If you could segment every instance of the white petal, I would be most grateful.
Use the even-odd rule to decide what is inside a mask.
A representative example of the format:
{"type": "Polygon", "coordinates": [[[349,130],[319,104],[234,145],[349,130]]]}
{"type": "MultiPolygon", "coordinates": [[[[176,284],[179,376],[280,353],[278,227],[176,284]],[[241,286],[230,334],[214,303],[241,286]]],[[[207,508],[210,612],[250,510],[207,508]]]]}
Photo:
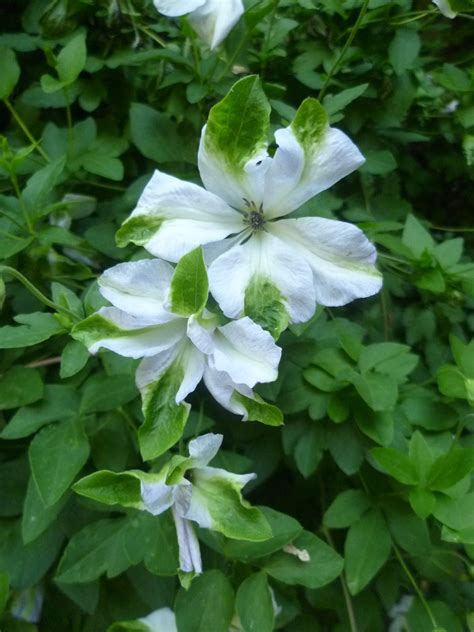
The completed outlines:
{"type": "MultiPolygon", "coordinates": [[[[231,208],[217,196],[194,184],[186,182],[160,172],[156,171],[145,189],[128,221],[138,217],[148,218],[152,221],[163,220],[143,246],[154,255],[176,263],[184,254],[201,245],[223,239],[231,234],[239,232],[245,228],[242,216],[231,208]]],[[[125,230],[128,223],[125,223],[121,230],[125,230]]]]}
{"type": "Polygon", "coordinates": [[[257,209],[263,201],[265,174],[271,162],[265,147],[261,148],[255,155],[250,158],[242,171],[238,169],[237,164],[234,172],[226,167],[226,162],[217,154],[210,152],[206,149],[205,137],[207,126],[203,127],[198,154],[198,162],[201,178],[206,188],[234,208],[245,211],[249,203],[253,203],[257,209]]]}
{"type": "Polygon", "coordinates": [[[279,290],[292,322],[305,322],[311,318],[315,309],[315,302],[311,270],[308,264],[298,252],[287,247],[287,245],[267,232],[255,233],[245,244],[235,246],[230,250],[216,259],[208,270],[211,292],[228,318],[235,318],[243,315],[246,289],[256,278],[268,280],[279,290]]]}
{"type": "Polygon", "coordinates": [[[255,384],[274,381],[278,375],[278,366],[281,356],[281,350],[276,344],[271,334],[255,323],[250,318],[245,317],[218,328],[214,337],[214,350],[209,362],[217,371],[227,373],[235,383],[245,384],[251,389],[255,384]]]}
{"type": "Polygon", "coordinates": [[[328,127],[322,139],[305,153],[290,127],[279,131],[275,135],[279,147],[267,172],[265,182],[264,210],[266,218],[273,218],[285,215],[298,208],[317,194],[325,190],[355,170],[364,163],[364,158],[353,142],[340,130],[328,127]]]}
{"type": "Polygon", "coordinates": [[[90,353],[95,353],[101,348],[107,349],[126,357],[141,358],[155,355],[174,346],[185,336],[186,328],[186,319],[178,319],[162,324],[150,323],[149,319],[142,319],[131,316],[124,312],[113,307],[103,307],[96,314],[110,323],[110,332],[106,332],[89,347],[90,353]]]}
{"type": "Polygon", "coordinates": [[[257,475],[256,473],[242,474],[236,474],[221,468],[204,467],[196,471],[195,474],[196,484],[198,485],[200,480],[206,480],[219,479],[230,482],[232,484],[240,488],[244,487],[249,482],[256,479],[257,475]]]}
{"type": "Polygon", "coordinates": [[[382,288],[382,277],[375,267],[376,249],[360,229],[350,223],[318,218],[302,218],[298,219],[280,220],[269,224],[269,230],[305,257],[313,272],[316,302],[325,306],[342,306],[357,298],[362,298],[374,295],[382,288]]]}
{"type": "Polygon", "coordinates": [[[209,355],[213,353],[214,347],[214,333],[218,324],[218,320],[214,317],[204,318],[200,316],[193,315],[188,319],[187,330],[187,335],[197,349],[198,349],[204,354],[209,355]]]}
{"type": "Polygon", "coordinates": [[[208,0],[203,5],[191,14],[189,18],[193,27],[203,40],[207,42],[212,49],[216,48],[225,38],[238,21],[244,12],[244,8],[242,0],[208,0]]]}
{"type": "Polygon", "coordinates": [[[206,0],[153,0],[153,3],[156,9],[161,13],[169,17],[178,17],[194,11],[206,3],[206,0]]]}
{"type": "Polygon", "coordinates": [[[241,415],[244,421],[248,418],[246,409],[242,404],[232,398],[233,395],[236,390],[247,397],[252,397],[253,394],[251,389],[244,385],[236,385],[226,373],[220,373],[214,369],[208,366],[204,372],[204,381],[208,390],[217,402],[224,408],[237,415],[241,415]]]}
{"type": "Polygon", "coordinates": [[[148,483],[141,481],[141,495],[147,511],[153,515],[159,515],[173,505],[174,501],[175,486],[169,486],[164,482],[158,482],[148,483]]]}
{"type": "Polygon", "coordinates": [[[202,353],[189,342],[185,340],[180,344],[175,346],[170,349],[159,354],[144,359],[140,364],[136,373],[136,382],[139,389],[142,390],[150,384],[160,379],[164,373],[171,365],[176,364],[178,370],[183,370],[183,376],[182,381],[175,398],[177,404],[181,403],[189,393],[193,392],[202,379],[205,363],[205,358],[202,353]]]}
{"type": "Polygon", "coordinates": [[[173,516],[175,524],[179,549],[180,570],[187,572],[193,572],[197,574],[202,573],[202,564],[199,543],[193,527],[189,520],[182,518],[177,511],[173,510],[173,516]]]}
{"type": "Polygon", "coordinates": [[[456,18],[457,14],[452,8],[448,0],[431,0],[433,1],[435,5],[437,5],[441,13],[446,17],[447,17],[451,19],[456,18]]]}
{"type": "Polygon", "coordinates": [[[169,608],[162,608],[149,614],[148,616],[138,619],[138,621],[145,624],[149,628],[150,632],[178,632],[176,624],[176,618],[174,612],[169,608]]]}
{"type": "Polygon", "coordinates": [[[189,454],[194,460],[193,469],[207,465],[216,455],[223,441],[223,435],[211,433],[207,433],[189,442],[188,449],[189,454]]]}
{"type": "Polygon", "coordinates": [[[116,307],[134,316],[148,318],[158,323],[175,319],[177,317],[164,309],[164,304],[173,274],[174,270],[171,265],[163,261],[150,259],[119,264],[105,271],[98,281],[101,294],[116,307]]]}

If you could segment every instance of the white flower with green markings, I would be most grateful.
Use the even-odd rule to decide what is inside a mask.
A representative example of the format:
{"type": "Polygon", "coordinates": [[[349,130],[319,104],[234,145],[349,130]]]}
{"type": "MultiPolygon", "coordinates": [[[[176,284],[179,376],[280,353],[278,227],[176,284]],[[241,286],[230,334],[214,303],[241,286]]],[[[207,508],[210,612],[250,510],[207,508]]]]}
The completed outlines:
{"type": "Polygon", "coordinates": [[[224,438],[219,434],[209,433],[190,441],[188,447],[189,457],[176,455],[157,473],[147,473],[136,470],[120,473],[101,471],[83,478],[74,485],[74,490],[79,494],[108,505],[119,505],[146,511],[157,517],[170,508],[175,522],[179,548],[180,570],[186,573],[202,573],[202,567],[199,543],[192,524],[194,522],[204,529],[210,529],[230,538],[252,541],[263,541],[269,539],[272,534],[270,526],[260,510],[252,506],[242,498],[241,489],[257,476],[253,473],[244,475],[234,474],[222,469],[208,466],[209,462],[215,457],[224,438]]]}
{"type": "Polygon", "coordinates": [[[375,266],[376,250],[360,229],[350,223],[314,217],[282,219],[359,167],[365,161],[358,149],[343,132],[329,126],[326,114],[319,102],[311,98],[304,100],[290,126],[274,133],[278,147],[272,158],[268,153],[268,136],[270,107],[257,77],[251,76],[238,81],[225,98],[211,109],[207,125],[203,128],[198,157],[200,174],[206,189],[156,171],[144,191],[135,210],[117,233],[119,246],[132,242],[145,247],[150,253],[165,260],[176,261],[198,245],[205,245],[206,258],[211,264],[209,270],[210,291],[229,318],[239,318],[245,314],[277,335],[290,323],[305,322],[311,318],[317,305],[342,306],[357,298],[372,296],[381,289],[382,278],[375,266]]]}
{"type": "Polygon", "coordinates": [[[243,0],[153,0],[155,8],[162,14],[169,17],[178,17],[187,15],[192,26],[201,38],[213,49],[220,45],[238,21],[244,12],[243,0]]]}
{"type": "Polygon", "coordinates": [[[75,326],[71,334],[94,354],[100,349],[107,349],[126,357],[143,359],[136,372],[136,381],[142,395],[145,420],[138,433],[142,457],[147,460],[157,457],[175,444],[181,438],[191,407],[184,401],[203,378],[208,389],[218,402],[227,409],[248,419],[274,425],[282,424],[282,413],[275,407],[265,402],[252,390],[256,384],[274,381],[277,377],[281,351],[270,334],[247,317],[220,325],[217,316],[205,310],[208,297],[208,281],[202,251],[198,248],[184,256],[175,268],[166,262],[154,259],[119,264],[105,272],[99,279],[100,292],[113,306],[103,308],[75,326]]]}

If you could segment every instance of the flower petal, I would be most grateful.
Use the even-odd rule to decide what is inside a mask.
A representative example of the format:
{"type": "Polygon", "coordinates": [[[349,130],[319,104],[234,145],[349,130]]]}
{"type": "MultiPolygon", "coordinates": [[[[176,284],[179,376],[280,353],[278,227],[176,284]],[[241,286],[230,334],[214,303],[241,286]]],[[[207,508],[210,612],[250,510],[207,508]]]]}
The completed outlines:
{"type": "Polygon", "coordinates": [[[176,618],[174,613],[171,609],[166,607],[167,608],[162,608],[151,613],[145,617],[138,619],[138,621],[145,624],[150,630],[150,632],[178,632],[176,624],[176,618]]]}
{"type": "Polygon", "coordinates": [[[206,3],[206,0],[153,0],[153,4],[157,10],[164,15],[170,17],[176,17],[181,16],[196,10],[206,3]]]}
{"type": "Polygon", "coordinates": [[[363,164],[364,158],[353,142],[340,130],[329,127],[326,113],[317,100],[309,98],[305,100],[298,110],[294,120],[288,128],[276,131],[275,137],[279,147],[265,176],[265,194],[263,203],[266,218],[276,218],[287,214],[303,205],[308,200],[327,189],[363,164]]]}
{"type": "Polygon", "coordinates": [[[274,333],[280,333],[286,326],[288,322],[304,322],[311,318],[315,309],[315,302],[311,270],[308,264],[298,252],[287,247],[287,245],[267,232],[255,233],[246,243],[234,247],[216,259],[209,269],[210,290],[226,315],[232,318],[240,317],[244,312],[254,320],[274,333]],[[274,327],[267,319],[275,319],[274,327]]]}
{"type": "Polygon", "coordinates": [[[192,524],[187,519],[183,519],[177,512],[173,510],[173,516],[176,528],[179,551],[180,570],[184,572],[192,572],[198,574],[202,573],[202,565],[199,542],[192,524]]]}
{"type": "Polygon", "coordinates": [[[117,237],[119,245],[125,245],[130,242],[141,245],[154,255],[176,263],[182,256],[200,245],[221,240],[231,234],[239,232],[245,228],[241,215],[229,207],[225,202],[203,188],[191,183],[185,182],[156,170],[138,202],[137,206],[118,232],[117,237]]]}
{"type": "Polygon", "coordinates": [[[171,348],[185,336],[186,328],[186,319],[178,319],[162,324],[150,324],[150,320],[133,317],[122,311],[113,307],[104,307],[74,327],[72,336],[88,347],[90,353],[96,353],[100,348],[104,348],[126,357],[137,358],[152,356],[171,348]]]}
{"type": "Polygon", "coordinates": [[[280,220],[269,225],[269,230],[305,258],[313,271],[314,281],[314,289],[317,303],[326,306],[342,306],[357,298],[364,298],[376,294],[382,287],[382,276],[375,267],[376,249],[360,229],[350,223],[320,218],[302,218],[299,219],[280,220]]]}
{"type": "Polygon", "coordinates": [[[208,0],[189,16],[190,23],[202,39],[208,43],[211,49],[216,48],[225,38],[238,21],[244,12],[244,8],[242,0],[208,0]]]}
{"type": "Polygon", "coordinates": [[[166,485],[163,478],[163,482],[149,482],[141,481],[141,496],[144,504],[147,511],[153,515],[159,515],[172,506],[174,502],[175,486],[166,485]]]}
{"type": "Polygon", "coordinates": [[[98,281],[101,294],[116,307],[133,316],[150,318],[153,322],[161,323],[173,320],[177,317],[170,313],[164,308],[164,304],[174,271],[171,265],[163,261],[146,259],[143,260],[119,264],[105,271],[98,281]]]}
{"type": "Polygon", "coordinates": [[[226,372],[236,384],[244,384],[251,388],[258,383],[264,383],[274,381],[278,376],[278,366],[281,356],[281,350],[276,344],[271,334],[255,323],[247,316],[218,328],[214,336],[214,346],[213,353],[209,361],[211,366],[220,372],[226,372]]]}
{"type": "Polygon", "coordinates": [[[205,358],[201,352],[190,343],[184,342],[182,345],[176,346],[161,353],[144,359],[140,364],[136,373],[136,380],[138,388],[142,391],[146,389],[149,385],[159,380],[167,369],[173,364],[180,367],[182,374],[182,380],[175,396],[175,401],[177,405],[184,400],[190,393],[194,391],[202,378],[205,364],[205,358]]]}
{"type": "Polygon", "coordinates": [[[438,7],[440,11],[444,16],[449,18],[452,19],[456,17],[457,16],[457,12],[452,9],[450,1],[448,0],[432,0],[437,7],[438,7]]]}
{"type": "Polygon", "coordinates": [[[221,434],[208,433],[190,441],[188,447],[189,456],[193,459],[193,468],[205,466],[215,457],[223,441],[223,435],[221,434]]]}

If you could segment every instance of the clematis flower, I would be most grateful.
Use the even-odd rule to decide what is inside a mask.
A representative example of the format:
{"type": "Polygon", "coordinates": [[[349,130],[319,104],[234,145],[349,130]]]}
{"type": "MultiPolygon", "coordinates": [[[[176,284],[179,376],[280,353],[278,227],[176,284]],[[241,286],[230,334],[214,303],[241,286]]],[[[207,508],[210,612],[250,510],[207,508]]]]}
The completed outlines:
{"type": "Polygon", "coordinates": [[[199,544],[192,522],[197,523],[201,528],[213,530],[231,538],[253,541],[262,541],[271,537],[271,529],[260,510],[251,506],[242,498],[241,490],[250,481],[256,478],[256,474],[237,475],[220,468],[209,467],[208,463],[215,457],[222,443],[223,435],[209,433],[190,441],[188,447],[189,457],[175,456],[157,473],[134,471],[119,473],[104,471],[95,473],[80,480],[74,487],[75,491],[82,495],[107,504],[115,504],[147,511],[153,515],[158,516],[171,509],[176,528],[179,551],[180,569],[186,573],[202,573],[202,565],[199,544]]]}
{"type": "Polygon", "coordinates": [[[453,19],[457,16],[457,12],[453,10],[453,9],[449,0],[431,0],[438,8],[443,15],[448,18],[453,19]]]}
{"type": "MultiPolygon", "coordinates": [[[[85,344],[92,354],[103,348],[129,358],[142,358],[136,374],[137,385],[142,394],[145,423],[138,429],[143,458],[154,458],[171,447],[181,436],[190,408],[184,401],[203,378],[208,389],[218,402],[231,412],[277,425],[281,424],[281,414],[276,408],[265,403],[252,390],[257,383],[274,381],[277,377],[281,350],[275,343],[271,335],[247,317],[220,326],[215,315],[205,310],[184,315],[172,311],[173,307],[179,311],[181,306],[173,299],[173,288],[180,299],[184,290],[193,292],[192,281],[180,278],[180,273],[189,260],[201,256],[203,276],[205,271],[202,253],[190,253],[175,270],[170,264],[159,260],[143,260],[119,264],[105,272],[99,279],[99,291],[113,306],[103,308],[77,325],[72,332],[73,336],[85,344]],[[176,286],[179,280],[185,287],[176,286]]],[[[207,289],[204,288],[202,305],[207,301],[207,289]]]]}
{"type": "Polygon", "coordinates": [[[141,623],[148,627],[150,632],[178,632],[176,622],[176,618],[174,612],[169,608],[161,608],[138,620],[141,623]]]}
{"type": "Polygon", "coordinates": [[[208,43],[211,49],[216,48],[225,38],[238,21],[244,12],[243,0],[154,0],[154,6],[162,14],[169,17],[178,17],[188,14],[191,25],[201,38],[208,43]]]}
{"type": "Polygon", "coordinates": [[[203,129],[198,156],[200,174],[206,189],[155,170],[135,209],[116,235],[119,246],[131,242],[144,246],[152,255],[177,262],[185,253],[199,245],[204,245],[209,267],[210,290],[225,314],[232,319],[246,314],[277,335],[290,323],[304,322],[311,318],[317,305],[342,306],[357,298],[372,296],[381,289],[382,279],[375,266],[376,250],[360,229],[350,223],[314,217],[286,219],[287,215],[359,167],[365,161],[358,149],[342,131],[330,127],[324,110],[314,98],[304,101],[290,126],[276,131],[275,137],[278,147],[273,156],[269,156],[267,139],[270,107],[256,77],[247,77],[236,83],[228,95],[210,111],[208,123],[203,129]]]}

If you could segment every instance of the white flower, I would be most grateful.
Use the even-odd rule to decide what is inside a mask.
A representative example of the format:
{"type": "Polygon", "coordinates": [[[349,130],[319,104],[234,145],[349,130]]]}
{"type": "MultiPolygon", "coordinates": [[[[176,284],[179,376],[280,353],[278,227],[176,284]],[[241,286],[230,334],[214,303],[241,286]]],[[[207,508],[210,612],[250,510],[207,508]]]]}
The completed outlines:
{"type": "Polygon", "coordinates": [[[194,29],[203,40],[207,42],[211,49],[216,48],[225,38],[238,21],[244,12],[243,0],[153,0],[155,8],[164,15],[170,17],[176,17],[189,14],[189,20],[194,29]]]}
{"type": "Polygon", "coordinates": [[[209,433],[190,441],[188,446],[189,458],[178,456],[171,460],[158,475],[151,475],[141,482],[141,494],[145,509],[154,516],[159,515],[171,508],[176,527],[179,549],[180,569],[185,572],[202,573],[202,567],[199,544],[191,521],[197,523],[201,528],[215,530],[231,537],[254,540],[269,538],[268,526],[258,510],[249,507],[241,497],[241,489],[250,481],[257,477],[254,473],[242,475],[234,474],[219,468],[208,467],[208,463],[216,456],[223,439],[222,435],[209,433]]]}
{"type": "Polygon", "coordinates": [[[162,608],[151,613],[145,617],[138,619],[139,622],[147,626],[150,632],[178,632],[175,614],[170,608],[162,608]]]}
{"type": "Polygon", "coordinates": [[[457,12],[453,10],[453,9],[449,0],[431,0],[439,9],[442,14],[446,17],[452,19],[457,16],[457,12]]]}
{"type": "Polygon", "coordinates": [[[248,77],[237,82],[225,99],[211,110],[208,123],[203,129],[198,156],[200,174],[206,189],[155,170],[134,211],[118,232],[118,242],[122,245],[131,241],[143,246],[154,255],[173,262],[197,246],[207,244],[205,251],[208,262],[212,262],[209,269],[210,290],[225,314],[232,319],[246,314],[277,334],[290,322],[304,322],[312,317],[317,303],[326,306],[341,306],[359,297],[367,297],[379,292],[382,283],[381,276],[375,267],[376,250],[359,228],[349,223],[314,217],[281,219],[359,167],[364,161],[360,152],[344,133],[329,126],[323,109],[315,99],[308,99],[301,105],[291,126],[274,133],[278,147],[273,157],[267,153],[268,104],[255,77],[248,77]],[[267,322],[269,317],[280,321],[279,326],[267,322]]]}
{"type": "Polygon", "coordinates": [[[275,344],[271,335],[247,317],[219,326],[216,317],[205,310],[203,314],[184,317],[167,310],[167,298],[175,268],[161,260],[142,260],[119,264],[108,270],[99,279],[99,291],[114,307],[104,307],[74,328],[73,335],[87,346],[92,354],[103,348],[129,358],[143,358],[136,375],[137,385],[146,399],[149,387],[166,375],[176,383],[175,403],[180,404],[195,389],[202,378],[212,395],[227,409],[248,419],[247,399],[260,402],[251,389],[258,383],[275,381],[282,350],[275,344]]]}

